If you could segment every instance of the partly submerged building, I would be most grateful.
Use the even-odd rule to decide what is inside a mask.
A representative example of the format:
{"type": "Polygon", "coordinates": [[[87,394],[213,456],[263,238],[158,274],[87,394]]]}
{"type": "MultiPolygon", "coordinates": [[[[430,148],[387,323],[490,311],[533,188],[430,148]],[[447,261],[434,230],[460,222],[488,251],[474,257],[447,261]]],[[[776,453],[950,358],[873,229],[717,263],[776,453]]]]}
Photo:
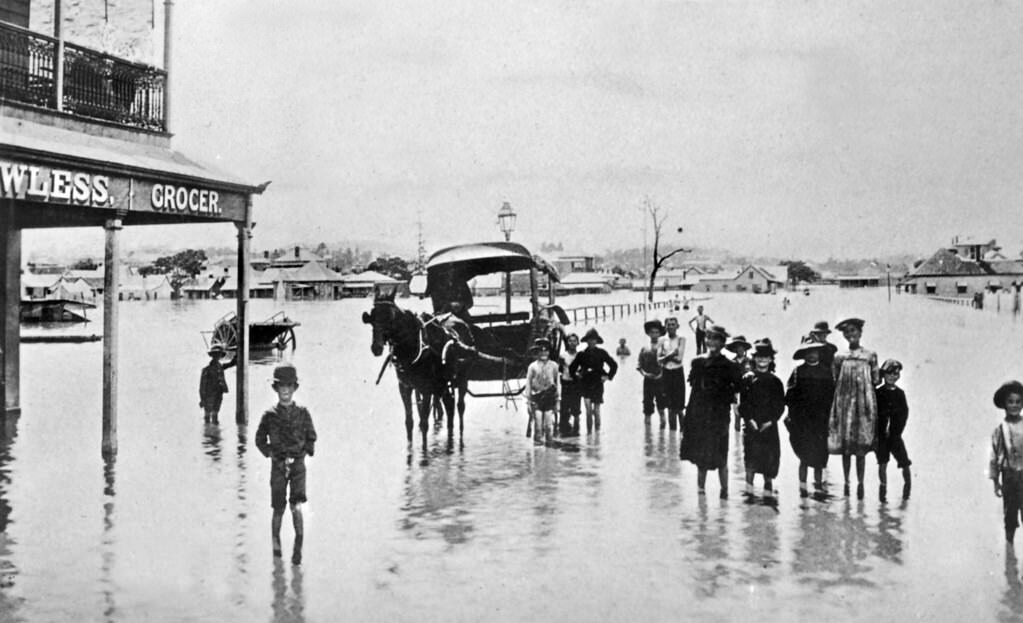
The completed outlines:
{"type": "Polygon", "coordinates": [[[993,292],[1023,284],[1023,258],[1011,259],[1003,254],[995,239],[960,238],[956,236],[948,247],[940,248],[929,258],[910,271],[896,286],[906,293],[954,297],[972,297],[978,293],[993,292]]]}
{"type": "Polygon", "coordinates": [[[700,277],[699,282],[693,291],[706,292],[737,292],[770,293],[785,285],[785,276],[783,272],[780,277],[766,268],[750,264],[744,267],[732,276],[704,275],[700,277]]]}

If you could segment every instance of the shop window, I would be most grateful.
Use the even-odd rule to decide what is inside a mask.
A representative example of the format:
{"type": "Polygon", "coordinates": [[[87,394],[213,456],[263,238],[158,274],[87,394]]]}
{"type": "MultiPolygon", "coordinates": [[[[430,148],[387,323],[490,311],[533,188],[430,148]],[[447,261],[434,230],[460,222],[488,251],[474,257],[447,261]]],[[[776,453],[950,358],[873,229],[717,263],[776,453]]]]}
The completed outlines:
{"type": "Polygon", "coordinates": [[[964,284],[957,284],[956,287],[957,294],[966,294],[967,292],[967,286],[964,284]]]}

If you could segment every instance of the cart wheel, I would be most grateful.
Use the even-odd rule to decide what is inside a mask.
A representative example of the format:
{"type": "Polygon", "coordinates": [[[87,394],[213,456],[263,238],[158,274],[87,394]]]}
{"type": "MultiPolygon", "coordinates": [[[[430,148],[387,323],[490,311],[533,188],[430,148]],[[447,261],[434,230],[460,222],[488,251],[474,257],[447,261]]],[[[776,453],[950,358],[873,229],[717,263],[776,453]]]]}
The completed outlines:
{"type": "Polygon", "coordinates": [[[211,341],[222,345],[227,353],[227,359],[230,361],[236,359],[238,347],[238,335],[237,318],[233,317],[219,322],[215,325],[211,341]]]}

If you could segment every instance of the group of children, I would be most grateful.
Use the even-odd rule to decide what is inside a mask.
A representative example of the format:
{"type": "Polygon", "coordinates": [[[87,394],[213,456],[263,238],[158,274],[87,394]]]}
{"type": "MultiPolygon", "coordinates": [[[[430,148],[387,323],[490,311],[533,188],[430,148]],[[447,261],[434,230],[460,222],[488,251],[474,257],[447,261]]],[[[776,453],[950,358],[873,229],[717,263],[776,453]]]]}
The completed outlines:
{"type": "Polygon", "coordinates": [[[903,497],[908,497],[911,489],[910,461],[902,436],[909,415],[905,393],[897,386],[903,364],[891,358],[878,366],[876,354],[860,345],[864,320],[850,317],[836,325],[849,344],[841,353],[826,337],[831,332],[826,322],[817,323],[792,356],[803,363],[793,370],[786,385],[774,374],[776,351],[770,339],[764,338],[751,345],[741,334],[731,337],[721,325],[710,325],[703,331],[707,352],[692,359],[688,381],[691,391],[685,410],[685,380],[682,368],[685,340],[677,335],[678,319],[669,316],[663,324],[657,319],[643,324],[650,341],[639,353],[637,367],[643,378],[643,415],[648,424],[655,410],[660,414],[660,427],[681,428],[680,458],[697,464],[699,492],[704,493],[707,471],[718,470],[722,497],[727,497],[727,457],[730,423],[734,414],[736,431],[741,424],[747,485],[751,489],[755,474],[762,474],[765,494],[773,496],[773,483],[780,465],[779,421],[787,426],[790,444],[799,460],[800,496],[808,497],[807,472],[812,468],[817,495],[824,495],[823,471],[831,454],[842,455],[845,495],[850,495],[851,458],[856,457],[857,498],[864,498],[865,454],[875,451],[879,467],[879,497],[884,500],[887,494],[887,464],[893,456],[903,474],[903,497]]]}

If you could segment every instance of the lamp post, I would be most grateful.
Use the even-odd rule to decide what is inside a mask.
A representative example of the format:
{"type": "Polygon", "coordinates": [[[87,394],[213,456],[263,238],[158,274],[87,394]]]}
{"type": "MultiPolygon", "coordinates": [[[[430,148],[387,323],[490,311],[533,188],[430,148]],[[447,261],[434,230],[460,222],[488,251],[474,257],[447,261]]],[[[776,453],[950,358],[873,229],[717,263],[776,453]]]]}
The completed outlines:
{"type": "Polygon", "coordinates": [[[888,301],[890,304],[891,300],[891,278],[890,274],[891,266],[890,264],[886,264],[887,285],[887,289],[888,301]]]}
{"type": "MultiPolygon", "coordinates": [[[[497,215],[499,229],[504,233],[506,243],[510,240],[510,235],[515,228],[517,215],[513,210],[509,202],[504,202],[497,215]]],[[[506,303],[506,314],[511,314],[511,277],[510,272],[505,272],[505,279],[506,303]]]]}

